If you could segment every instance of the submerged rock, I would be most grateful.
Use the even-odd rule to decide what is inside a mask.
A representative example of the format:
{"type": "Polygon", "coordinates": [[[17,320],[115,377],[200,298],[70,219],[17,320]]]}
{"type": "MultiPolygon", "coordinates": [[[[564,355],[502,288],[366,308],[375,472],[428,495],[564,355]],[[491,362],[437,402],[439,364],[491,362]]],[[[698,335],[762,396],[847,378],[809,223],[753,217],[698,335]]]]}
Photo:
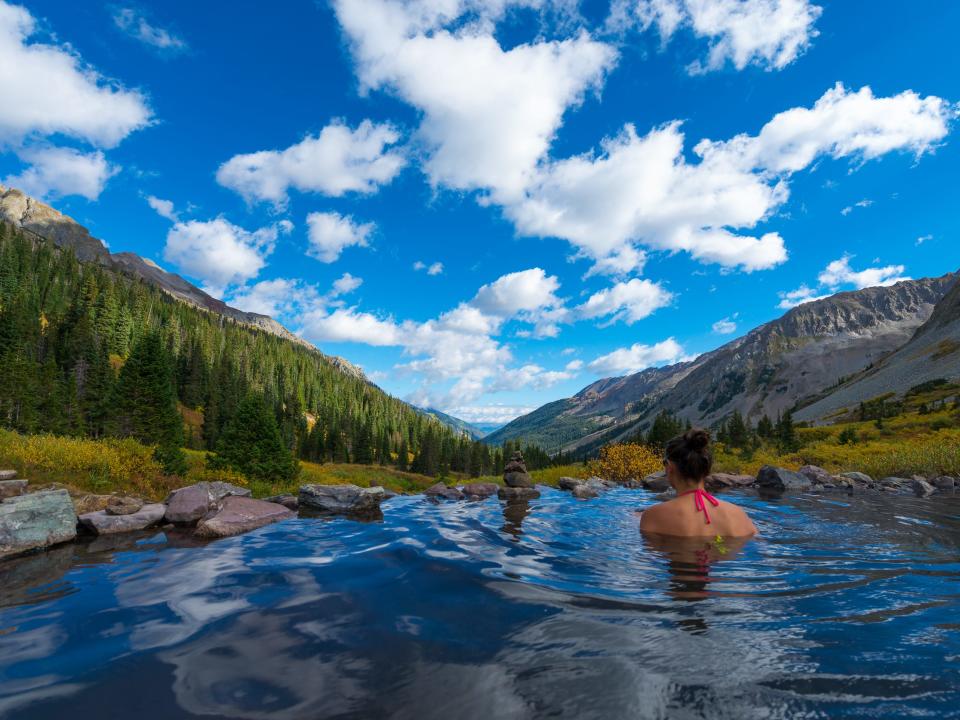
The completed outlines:
{"type": "Polygon", "coordinates": [[[166,508],[161,502],[152,504],[143,505],[135,512],[124,514],[112,514],[107,510],[101,510],[88,513],[79,516],[78,520],[82,528],[97,535],[105,535],[129,532],[146,529],[157,524],[163,519],[166,508]]]}
{"type": "Polygon", "coordinates": [[[296,496],[289,494],[282,494],[280,495],[271,496],[263,499],[264,501],[281,505],[292,511],[296,511],[299,506],[299,501],[296,496]]]}
{"type": "Polygon", "coordinates": [[[462,492],[455,487],[447,487],[443,482],[439,482],[424,490],[423,494],[429,498],[437,500],[441,499],[448,500],[462,500],[464,496],[462,492]]]}
{"type": "Polygon", "coordinates": [[[916,496],[925,497],[933,494],[936,490],[933,485],[932,485],[924,479],[917,477],[912,480],[911,486],[916,496]]]}
{"type": "Polygon", "coordinates": [[[0,558],[73,540],[76,536],[77,517],[68,492],[64,490],[34,493],[10,498],[0,504],[0,558]]]}
{"type": "Polygon", "coordinates": [[[518,500],[526,500],[540,498],[540,492],[534,487],[506,487],[498,488],[498,497],[503,500],[511,501],[518,500]]]}
{"type": "Polygon", "coordinates": [[[661,470],[646,476],[642,481],[644,488],[657,492],[661,492],[670,488],[671,486],[664,470],[661,470]]]}
{"type": "Polygon", "coordinates": [[[330,513],[348,515],[363,515],[374,514],[379,511],[380,503],[385,499],[386,494],[383,488],[378,486],[366,488],[362,488],[351,484],[334,486],[314,484],[310,484],[299,487],[299,505],[330,513]]]}
{"type": "Polygon", "coordinates": [[[23,495],[29,481],[21,479],[8,479],[6,480],[0,480],[0,501],[17,496],[23,495]]]}
{"type": "Polygon", "coordinates": [[[757,476],[757,484],[760,488],[779,491],[788,490],[798,490],[809,489],[812,485],[810,478],[802,474],[782,468],[766,465],[761,468],[757,476]]]}
{"type": "Polygon", "coordinates": [[[582,499],[590,499],[595,498],[600,494],[596,487],[588,483],[582,483],[575,486],[572,490],[572,495],[577,498],[582,499]]]}
{"type": "Polygon", "coordinates": [[[558,480],[558,486],[561,490],[570,491],[583,484],[586,482],[584,479],[571,477],[560,477],[558,480]]]}
{"type": "Polygon", "coordinates": [[[197,522],[212,510],[217,508],[224,498],[234,496],[248,497],[252,494],[250,490],[225,482],[203,482],[175,490],[167,499],[167,508],[165,519],[169,522],[182,525],[189,525],[197,522]]]}
{"type": "Polygon", "coordinates": [[[461,491],[468,499],[482,499],[497,494],[499,487],[496,483],[469,483],[462,486],[461,491]]]}
{"type": "Polygon", "coordinates": [[[208,538],[222,538],[241,534],[269,524],[294,517],[294,513],[283,505],[241,496],[229,496],[224,499],[218,512],[211,517],[203,519],[196,528],[195,536],[208,538]]]}

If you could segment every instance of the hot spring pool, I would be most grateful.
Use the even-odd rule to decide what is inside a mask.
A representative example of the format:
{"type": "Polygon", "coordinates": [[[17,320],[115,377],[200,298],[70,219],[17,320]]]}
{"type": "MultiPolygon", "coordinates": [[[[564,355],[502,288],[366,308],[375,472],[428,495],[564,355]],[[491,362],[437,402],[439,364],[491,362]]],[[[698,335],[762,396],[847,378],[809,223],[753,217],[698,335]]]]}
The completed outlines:
{"type": "Polygon", "coordinates": [[[750,511],[763,536],[744,544],[649,545],[638,532],[634,509],[654,502],[648,492],[616,490],[588,503],[548,489],[529,505],[505,506],[497,500],[435,505],[421,497],[397,497],[384,505],[384,522],[297,519],[208,545],[163,532],[68,546],[0,565],[0,716],[15,718],[541,718],[723,718],[960,717],[960,495],[927,499],[879,494],[846,495],[730,496],[750,511]]]}

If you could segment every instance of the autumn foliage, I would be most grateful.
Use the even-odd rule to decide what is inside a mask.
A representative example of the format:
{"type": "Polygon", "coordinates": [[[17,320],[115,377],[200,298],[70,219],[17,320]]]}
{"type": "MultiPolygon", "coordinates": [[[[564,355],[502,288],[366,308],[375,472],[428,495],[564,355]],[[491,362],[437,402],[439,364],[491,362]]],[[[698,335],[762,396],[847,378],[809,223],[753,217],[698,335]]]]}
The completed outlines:
{"type": "Polygon", "coordinates": [[[590,473],[606,479],[618,482],[623,482],[632,478],[641,479],[652,473],[663,469],[662,457],[646,445],[630,443],[607,445],[600,450],[599,457],[588,464],[590,473]]]}

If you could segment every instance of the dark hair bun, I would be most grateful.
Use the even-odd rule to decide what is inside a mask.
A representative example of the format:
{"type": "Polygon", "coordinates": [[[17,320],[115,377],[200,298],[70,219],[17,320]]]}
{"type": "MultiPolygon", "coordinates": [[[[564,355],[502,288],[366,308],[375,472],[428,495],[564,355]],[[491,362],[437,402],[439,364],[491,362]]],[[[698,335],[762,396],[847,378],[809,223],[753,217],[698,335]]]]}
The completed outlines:
{"type": "Polygon", "coordinates": [[[710,439],[709,432],[701,428],[693,428],[670,440],[666,445],[665,452],[667,459],[674,463],[679,471],[683,476],[692,480],[700,480],[711,473],[713,458],[709,447],[710,439]]]}
{"type": "Polygon", "coordinates": [[[686,432],[684,437],[690,450],[701,451],[707,447],[710,441],[710,435],[708,431],[698,428],[694,428],[686,432]]]}

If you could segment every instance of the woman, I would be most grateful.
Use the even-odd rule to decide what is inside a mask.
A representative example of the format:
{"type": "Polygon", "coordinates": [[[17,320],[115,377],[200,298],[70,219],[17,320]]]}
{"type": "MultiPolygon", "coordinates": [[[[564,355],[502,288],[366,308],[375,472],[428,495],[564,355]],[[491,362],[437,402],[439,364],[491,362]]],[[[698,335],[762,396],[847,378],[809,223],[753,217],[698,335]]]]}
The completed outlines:
{"type": "Polygon", "coordinates": [[[756,534],[756,528],[745,512],[735,505],[718,500],[704,490],[704,482],[712,467],[712,454],[709,448],[710,437],[706,430],[692,429],[668,441],[665,452],[664,465],[668,480],[677,492],[677,497],[644,510],[641,515],[640,527],[643,532],[678,537],[748,537],[756,534]]]}

